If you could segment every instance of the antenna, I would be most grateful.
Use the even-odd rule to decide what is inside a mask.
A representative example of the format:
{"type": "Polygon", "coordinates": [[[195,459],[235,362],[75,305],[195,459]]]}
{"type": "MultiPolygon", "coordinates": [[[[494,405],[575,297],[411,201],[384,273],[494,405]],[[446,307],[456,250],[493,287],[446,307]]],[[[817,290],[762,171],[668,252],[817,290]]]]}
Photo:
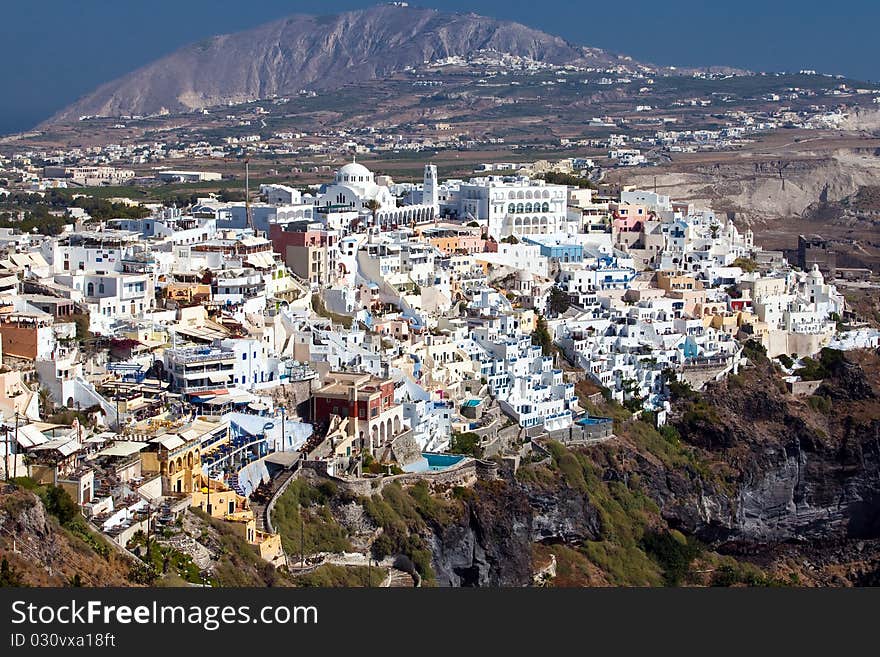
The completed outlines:
{"type": "Polygon", "coordinates": [[[255,231],[252,218],[250,205],[249,186],[249,158],[245,158],[246,180],[246,197],[245,201],[246,207],[246,215],[247,227],[255,231]]]}

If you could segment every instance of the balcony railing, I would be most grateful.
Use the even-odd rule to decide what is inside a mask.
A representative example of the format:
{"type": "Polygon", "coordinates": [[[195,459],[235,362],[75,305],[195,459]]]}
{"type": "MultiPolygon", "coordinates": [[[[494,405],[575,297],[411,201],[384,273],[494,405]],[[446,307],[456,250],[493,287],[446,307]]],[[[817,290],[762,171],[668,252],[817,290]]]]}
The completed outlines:
{"type": "Polygon", "coordinates": [[[206,354],[198,353],[189,354],[171,351],[170,355],[173,361],[185,363],[206,362],[216,360],[235,360],[235,355],[233,351],[217,351],[206,354]]]}

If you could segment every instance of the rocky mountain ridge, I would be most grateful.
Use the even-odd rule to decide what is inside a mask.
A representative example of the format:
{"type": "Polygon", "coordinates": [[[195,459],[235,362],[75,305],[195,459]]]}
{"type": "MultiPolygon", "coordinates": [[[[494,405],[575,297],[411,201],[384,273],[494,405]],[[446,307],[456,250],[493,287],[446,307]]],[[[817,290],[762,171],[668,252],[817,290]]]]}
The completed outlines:
{"type": "Polygon", "coordinates": [[[383,77],[408,67],[455,56],[468,56],[480,51],[495,51],[550,64],[576,64],[598,66],[617,64],[634,68],[640,65],[629,58],[621,59],[602,50],[572,45],[563,39],[512,21],[504,21],[472,14],[455,14],[391,4],[332,15],[295,15],[242,32],[220,35],[191,44],[116,80],[107,83],[50,118],[48,124],[72,121],[83,115],[119,116],[179,112],[229,103],[239,103],[297,92],[302,89],[334,89],[344,84],[383,77]]]}

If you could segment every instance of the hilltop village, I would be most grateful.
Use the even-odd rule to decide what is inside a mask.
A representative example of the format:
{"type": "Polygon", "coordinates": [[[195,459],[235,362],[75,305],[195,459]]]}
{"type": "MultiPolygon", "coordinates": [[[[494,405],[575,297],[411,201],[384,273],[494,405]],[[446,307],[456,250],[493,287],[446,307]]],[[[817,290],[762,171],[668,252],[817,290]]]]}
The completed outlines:
{"type": "MultiPolygon", "coordinates": [[[[421,183],[397,183],[352,159],[322,184],[305,191],[281,184],[261,184],[258,197],[237,201],[207,195],[188,206],[142,205],[128,217],[95,219],[86,205],[61,209],[63,227],[55,237],[0,228],[0,323],[4,478],[25,477],[65,489],[91,525],[124,551],[160,527],[172,527],[191,506],[226,524],[273,566],[292,565],[272,520],[272,506],[289,483],[308,471],[366,492],[383,480],[441,480],[462,485],[511,467],[550,439],[570,446],[614,440],[612,419],[591,414],[592,400],[603,398],[662,426],[670,409],[670,385],[701,386],[737,372],[748,360],[748,348],[760,348],[790,371],[789,385],[799,386],[798,363],[830,345],[839,349],[878,346],[878,332],[861,325],[832,281],[859,273],[839,269],[819,237],[801,237],[797,263],[757,246],[751,230],[741,231],[723,214],[636,188],[600,196],[584,177],[566,173],[564,184],[536,169],[486,166],[469,179],[439,179],[436,166],[426,163],[421,183]]],[[[181,171],[174,179],[210,174],[181,171]]]]}

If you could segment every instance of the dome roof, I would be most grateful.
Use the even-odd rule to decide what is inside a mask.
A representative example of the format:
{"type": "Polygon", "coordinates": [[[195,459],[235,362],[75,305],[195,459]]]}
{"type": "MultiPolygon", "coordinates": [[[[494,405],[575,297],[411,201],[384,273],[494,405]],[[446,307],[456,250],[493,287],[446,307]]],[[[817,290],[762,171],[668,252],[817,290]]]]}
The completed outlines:
{"type": "Polygon", "coordinates": [[[531,272],[525,269],[520,269],[522,270],[518,270],[518,280],[521,282],[533,282],[534,278],[531,272]]]}
{"type": "Polygon", "coordinates": [[[360,181],[362,176],[363,181],[372,180],[373,174],[364,166],[356,162],[352,162],[341,167],[337,173],[337,180],[344,180],[343,176],[349,176],[348,180],[356,181],[360,181]]]}

